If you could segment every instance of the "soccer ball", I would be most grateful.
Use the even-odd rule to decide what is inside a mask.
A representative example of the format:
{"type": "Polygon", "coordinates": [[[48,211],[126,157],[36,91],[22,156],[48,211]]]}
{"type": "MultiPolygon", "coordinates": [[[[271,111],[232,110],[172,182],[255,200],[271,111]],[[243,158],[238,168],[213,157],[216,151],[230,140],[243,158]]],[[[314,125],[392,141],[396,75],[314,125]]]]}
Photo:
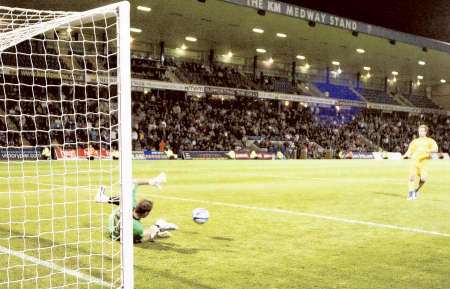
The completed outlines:
{"type": "Polygon", "coordinates": [[[192,220],[198,224],[203,224],[207,222],[209,218],[209,211],[203,208],[197,208],[192,211],[192,220]]]}

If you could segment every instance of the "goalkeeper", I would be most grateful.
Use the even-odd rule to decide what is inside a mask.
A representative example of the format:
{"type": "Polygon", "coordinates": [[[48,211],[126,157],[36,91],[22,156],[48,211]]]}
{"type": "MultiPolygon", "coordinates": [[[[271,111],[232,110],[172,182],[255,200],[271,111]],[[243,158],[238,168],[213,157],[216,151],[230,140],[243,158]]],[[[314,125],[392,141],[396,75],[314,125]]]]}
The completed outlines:
{"type": "MultiPolygon", "coordinates": [[[[153,206],[153,202],[149,200],[145,199],[138,202],[136,200],[136,194],[139,186],[146,185],[154,186],[160,188],[162,183],[166,182],[166,175],[162,172],[160,175],[149,180],[134,180],[134,184],[132,192],[133,206],[133,239],[134,243],[139,243],[149,241],[154,241],[157,237],[162,238],[170,237],[170,233],[167,231],[177,229],[177,225],[168,223],[163,220],[159,220],[147,229],[145,229],[141,221],[142,219],[147,217],[152,210],[153,206]]],[[[108,231],[112,240],[120,240],[120,223],[120,209],[115,209],[109,218],[108,231]]],[[[100,186],[99,191],[96,196],[96,202],[103,203],[108,203],[116,205],[120,205],[120,196],[110,196],[106,195],[104,186],[100,186]]]]}
{"type": "Polygon", "coordinates": [[[428,126],[424,125],[420,125],[418,129],[419,137],[413,140],[410,144],[408,150],[403,157],[406,158],[410,158],[414,161],[411,165],[409,177],[408,188],[409,186],[408,195],[408,200],[414,200],[418,197],[418,193],[420,189],[426,181],[427,175],[425,169],[425,165],[427,161],[431,158],[431,153],[438,152],[438,146],[436,142],[431,138],[426,136],[429,130],[428,126]]]}

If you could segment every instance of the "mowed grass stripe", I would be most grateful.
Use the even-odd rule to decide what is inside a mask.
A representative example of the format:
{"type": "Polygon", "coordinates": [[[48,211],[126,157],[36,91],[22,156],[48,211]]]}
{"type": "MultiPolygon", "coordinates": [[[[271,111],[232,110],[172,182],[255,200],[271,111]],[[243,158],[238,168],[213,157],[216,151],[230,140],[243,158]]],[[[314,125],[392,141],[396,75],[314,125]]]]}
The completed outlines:
{"type": "Polygon", "coordinates": [[[203,200],[184,198],[169,196],[157,195],[153,195],[153,197],[162,199],[197,203],[210,205],[230,207],[234,208],[252,210],[271,213],[280,214],[299,216],[315,218],[325,220],[351,224],[363,225],[365,226],[389,229],[407,232],[423,234],[443,237],[450,238],[450,233],[445,233],[433,231],[424,230],[419,228],[412,228],[389,224],[385,224],[368,221],[364,221],[351,219],[340,217],[323,215],[314,213],[302,212],[271,208],[267,208],[251,206],[247,205],[203,200]]]}

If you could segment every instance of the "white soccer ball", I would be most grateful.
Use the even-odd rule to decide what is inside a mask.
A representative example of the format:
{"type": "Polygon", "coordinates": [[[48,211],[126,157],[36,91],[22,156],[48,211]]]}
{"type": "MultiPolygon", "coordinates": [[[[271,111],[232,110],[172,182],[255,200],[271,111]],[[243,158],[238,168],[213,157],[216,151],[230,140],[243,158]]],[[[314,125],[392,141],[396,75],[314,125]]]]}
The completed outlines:
{"type": "Polygon", "coordinates": [[[203,208],[197,208],[192,211],[192,220],[198,224],[203,224],[207,222],[209,218],[209,211],[203,208]]]}

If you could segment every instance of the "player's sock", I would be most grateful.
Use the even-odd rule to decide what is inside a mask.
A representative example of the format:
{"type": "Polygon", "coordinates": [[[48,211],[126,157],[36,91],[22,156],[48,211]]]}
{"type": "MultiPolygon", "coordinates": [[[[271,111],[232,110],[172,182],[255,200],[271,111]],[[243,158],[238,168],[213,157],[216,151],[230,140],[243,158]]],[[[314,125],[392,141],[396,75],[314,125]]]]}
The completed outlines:
{"type": "Polygon", "coordinates": [[[408,185],[408,200],[413,200],[415,196],[415,189],[416,187],[415,180],[409,180],[408,185]]]}
{"type": "Polygon", "coordinates": [[[419,183],[414,193],[415,193],[415,198],[418,198],[419,195],[419,191],[421,188],[425,183],[425,181],[421,179],[420,179],[419,183]]]}
{"type": "Polygon", "coordinates": [[[102,185],[100,186],[95,198],[95,201],[99,203],[107,203],[109,201],[109,197],[105,194],[106,188],[102,185]]]}

